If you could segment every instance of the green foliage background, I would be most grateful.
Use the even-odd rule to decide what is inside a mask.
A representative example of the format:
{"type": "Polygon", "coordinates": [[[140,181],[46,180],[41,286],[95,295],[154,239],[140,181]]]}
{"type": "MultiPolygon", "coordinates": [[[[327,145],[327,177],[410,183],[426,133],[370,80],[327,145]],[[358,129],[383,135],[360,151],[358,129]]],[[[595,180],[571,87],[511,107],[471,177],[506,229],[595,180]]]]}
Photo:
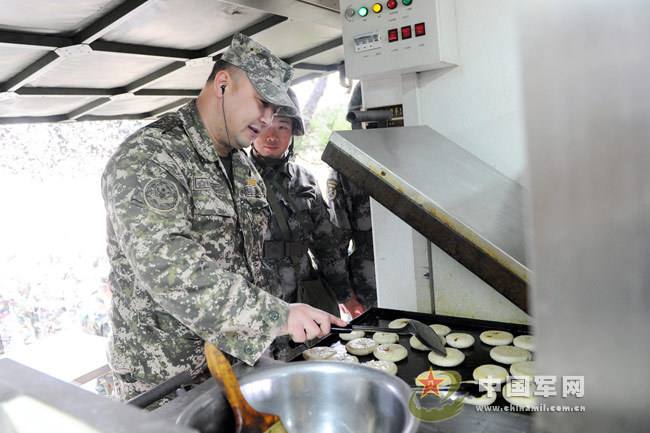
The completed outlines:
{"type": "Polygon", "coordinates": [[[295,151],[302,157],[311,161],[320,160],[320,156],[324,150],[330,136],[333,131],[350,129],[350,123],[345,120],[347,112],[347,100],[324,105],[321,102],[309,123],[306,135],[295,139],[295,151]]]}

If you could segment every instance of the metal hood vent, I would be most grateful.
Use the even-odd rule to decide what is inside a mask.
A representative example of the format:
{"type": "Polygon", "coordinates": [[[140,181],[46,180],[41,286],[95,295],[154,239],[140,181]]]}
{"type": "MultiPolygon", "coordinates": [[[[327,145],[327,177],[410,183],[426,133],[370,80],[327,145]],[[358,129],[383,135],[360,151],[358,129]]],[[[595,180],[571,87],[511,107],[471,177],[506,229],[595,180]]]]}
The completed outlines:
{"type": "Polygon", "coordinates": [[[322,159],[369,193],[376,200],[523,310],[527,312],[527,287],[529,270],[526,265],[523,208],[524,188],[519,184],[511,180],[469,152],[426,126],[333,132],[322,159]]]}

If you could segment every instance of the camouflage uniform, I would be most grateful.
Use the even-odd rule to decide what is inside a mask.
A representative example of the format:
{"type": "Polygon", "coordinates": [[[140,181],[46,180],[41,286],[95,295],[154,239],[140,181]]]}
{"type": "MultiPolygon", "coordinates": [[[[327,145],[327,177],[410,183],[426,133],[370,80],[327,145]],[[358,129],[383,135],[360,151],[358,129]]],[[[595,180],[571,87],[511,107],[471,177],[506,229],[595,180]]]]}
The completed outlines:
{"type": "MultiPolygon", "coordinates": [[[[112,334],[109,341],[109,362],[116,378],[116,387],[122,399],[130,398],[185,370],[197,373],[204,366],[203,341],[210,341],[226,353],[251,365],[255,363],[288,321],[288,304],[262,289],[267,289],[261,270],[263,238],[270,213],[262,180],[244,152],[233,151],[231,180],[200,118],[194,101],[140,130],[121,144],[106,166],[102,179],[102,192],[107,212],[108,252],[111,268],[109,279],[112,291],[112,334]]],[[[244,70],[262,97],[280,104],[291,102],[287,95],[279,95],[276,88],[287,89],[291,76],[290,66],[267,60],[271,53],[238,34],[223,58],[244,70]],[[245,66],[252,62],[256,63],[249,71],[245,66]],[[258,67],[266,61],[267,69],[258,67]],[[249,49],[252,60],[245,56],[249,49]]]]}
{"type": "Polygon", "coordinates": [[[335,224],[345,230],[346,236],[344,240],[345,247],[352,240],[352,252],[349,257],[349,270],[352,287],[358,298],[366,309],[377,305],[377,300],[372,233],[369,196],[338,172],[331,170],[327,182],[327,195],[329,207],[333,210],[335,224]]]}
{"type": "Polygon", "coordinates": [[[267,200],[274,200],[282,214],[281,219],[273,212],[265,244],[264,260],[271,272],[279,278],[281,292],[274,294],[288,302],[297,302],[299,287],[309,290],[310,286],[317,290],[314,280],[321,278],[327,287],[333,290],[339,303],[343,303],[351,296],[350,285],[346,265],[346,251],[341,249],[344,233],[331,222],[329,211],[315,177],[304,167],[297,164],[290,158],[279,160],[275,163],[270,163],[268,158],[262,158],[253,150],[252,159],[263,178],[269,193],[275,195],[267,200]],[[313,255],[318,271],[314,267],[308,251],[313,255]],[[282,222],[287,224],[289,233],[284,233],[282,222]]]}

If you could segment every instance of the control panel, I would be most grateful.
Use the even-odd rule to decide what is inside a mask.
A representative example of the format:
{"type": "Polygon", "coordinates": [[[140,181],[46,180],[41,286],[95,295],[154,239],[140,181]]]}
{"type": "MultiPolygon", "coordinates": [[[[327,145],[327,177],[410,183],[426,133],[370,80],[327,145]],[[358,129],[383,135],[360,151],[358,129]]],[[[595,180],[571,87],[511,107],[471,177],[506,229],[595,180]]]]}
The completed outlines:
{"type": "Polygon", "coordinates": [[[343,37],[346,72],[347,76],[354,79],[375,78],[411,72],[418,72],[457,65],[456,22],[454,0],[340,0],[340,7],[343,24],[343,37]]]}

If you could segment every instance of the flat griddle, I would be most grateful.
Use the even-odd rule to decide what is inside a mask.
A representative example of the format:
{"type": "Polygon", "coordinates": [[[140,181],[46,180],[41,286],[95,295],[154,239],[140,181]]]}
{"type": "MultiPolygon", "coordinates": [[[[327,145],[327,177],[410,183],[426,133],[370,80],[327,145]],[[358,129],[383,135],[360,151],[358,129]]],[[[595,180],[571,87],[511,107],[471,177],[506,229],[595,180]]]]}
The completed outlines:
{"type": "MultiPolygon", "coordinates": [[[[429,352],[412,349],[409,343],[409,336],[399,336],[399,343],[408,349],[408,357],[397,363],[398,369],[397,376],[404,380],[410,386],[415,387],[415,379],[418,375],[431,367],[435,370],[445,370],[458,372],[464,380],[473,380],[472,373],[475,368],[484,364],[493,364],[502,366],[509,371],[509,365],[498,363],[490,357],[489,352],[492,347],[481,342],[479,338],[480,333],[487,330],[495,330],[508,331],[515,336],[530,334],[530,328],[524,325],[429,314],[381,308],[372,308],[353,320],[351,324],[378,326],[387,326],[390,321],[400,318],[416,319],[426,324],[442,324],[451,328],[452,332],[462,332],[470,334],[476,339],[473,347],[461,350],[466,356],[465,360],[460,366],[448,368],[435,366],[428,361],[427,356],[429,352]]],[[[338,335],[331,334],[314,343],[298,346],[292,351],[288,361],[303,361],[302,352],[309,347],[324,346],[333,347],[340,351],[346,351],[338,335]]],[[[505,406],[509,405],[499,393],[494,405],[505,406]]],[[[371,354],[367,356],[358,356],[360,362],[365,362],[375,359],[371,354]]],[[[367,332],[366,336],[371,338],[372,334],[367,332]]]]}

